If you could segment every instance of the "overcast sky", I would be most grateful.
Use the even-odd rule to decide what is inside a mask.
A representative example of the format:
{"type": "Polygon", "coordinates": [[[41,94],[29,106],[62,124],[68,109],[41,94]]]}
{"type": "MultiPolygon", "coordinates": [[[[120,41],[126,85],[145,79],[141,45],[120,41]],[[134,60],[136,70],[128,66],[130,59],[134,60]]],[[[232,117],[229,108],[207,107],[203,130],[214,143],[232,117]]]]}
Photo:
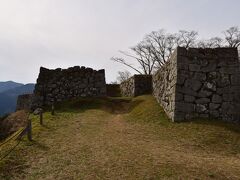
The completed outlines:
{"type": "Polygon", "coordinates": [[[126,50],[141,40],[146,33],[163,28],[171,32],[175,32],[180,29],[193,30],[197,30],[202,38],[207,38],[212,36],[221,35],[222,31],[232,26],[240,26],[240,0],[0,0],[0,81],[11,80],[24,83],[35,82],[38,75],[40,66],[51,68],[64,68],[77,65],[91,67],[95,69],[105,68],[106,72],[106,77],[108,82],[116,80],[117,71],[127,69],[122,65],[110,61],[110,57],[119,55],[118,50],[126,50]]]}

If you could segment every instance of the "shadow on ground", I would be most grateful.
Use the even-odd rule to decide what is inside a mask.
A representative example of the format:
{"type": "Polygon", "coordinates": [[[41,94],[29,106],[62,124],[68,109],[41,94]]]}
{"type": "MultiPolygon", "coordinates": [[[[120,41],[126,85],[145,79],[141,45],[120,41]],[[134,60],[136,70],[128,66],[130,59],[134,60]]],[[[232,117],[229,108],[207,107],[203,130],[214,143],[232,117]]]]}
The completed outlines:
{"type": "MultiPolygon", "coordinates": [[[[144,100],[134,100],[133,102],[132,98],[112,98],[108,97],[106,98],[83,98],[71,99],[73,100],[63,102],[56,105],[56,111],[62,113],[60,112],[82,113],[86,111],[87,110],[96,109],[100,109],[106,112],[113,114],[125,114],[130,112],[144,100]]],[[[50,107],[46,107],[46,111],[50,111],[50,107]]]]}

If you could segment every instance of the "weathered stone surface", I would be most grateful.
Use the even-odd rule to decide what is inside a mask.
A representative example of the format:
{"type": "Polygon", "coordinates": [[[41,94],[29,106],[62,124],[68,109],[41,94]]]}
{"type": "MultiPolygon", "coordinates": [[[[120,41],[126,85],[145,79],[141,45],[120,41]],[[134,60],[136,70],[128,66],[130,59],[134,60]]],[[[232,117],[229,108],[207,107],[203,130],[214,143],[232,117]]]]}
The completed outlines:
{"type": "Polygon", "coordinates": [[[212,82],[205,82],[204,85],[204,89],[212,91],[216,91],[216,84],[212,82]]]}
{"type": "Polygon", "coordinates": [[[215,103],[221,103],[222,101],[222,97],[218,95],[214,94],[212,97],[212,102],[215,103]]]}
{"type": "Polygon", "coordinates": [[[191,103],[177,102],[175,104],[176,107],[175,107],[177,111],[182,112],[184,112],[189,113],[194,112],[194,104],[191,103]]]}
{"type": "Polygon", "coordinates": [[[209,113],[211,117],[215,118],[219,118],[219,114],[220,115],[219,111],[215,110],[210,110],[209,113]]]}
{"type": "Polygon", "coordinates": [[[76,97],[83,97],[87,96],[92,97],[99,97],[106,96],[106,91],[105,72],[106,71],[102,70],[97,71],[90,68],[75,66],[76,67],[71,67],[67,69],[60,69],[60,68],[53,70],[48,69],[41,67],[40,71],[35,88],[34,93],[34,98],[33,102],[32,109],[46,105],[50,105],[53,101],[58,102],[76,97]]]}
{"type": "Polygon", "coordinates": [[[235,97],[231,94],[223,94],[223,101],[228,102],[232,102],[234,98],[235,97]]]}
{"type": "Polygon", "coordinates": [[[204,90],[200,90],[198,94],[195,96],[200,97],[209,97],[214,93],[212,91],[204,90]]]}
{"type": "Polygon", "coordinates": [[[174,54],[165,66],[158,71],[153,77],[153,93],[159,103],[162,104],[164,109],[173,121],[182,121],[191,119],[197,117],[211,117],[229,121],[240,122],[240,106],[236,105],[240,103],[240,64],[237,53],[237,49],[231,48],[202,49],[192,48],[186,49],[178,47],[174,54]]]}
{"type": "Polygon", "coordinates": [[[206,111],[207,111],[207,107],[206,106],[201,104],[197,104],[196,107],[196,112],[198,113],[202,113],[206,111]]]}
{"type": "MultiPolygon", "coordinates": [[[[150,75],[134,75],[134,76],[123,82],[120,85],[121,92],[122,96],[126,96],[133,97],[145,94],[149,94],[152,93],[152,76],[150,75]]],[[[172,80],[171,82],[173,82],[172,80]]]]}
{"type": "Polygon", "coordinates": [[[201,81],[205,81],[206,79],[206,74],[198,72],[196,72],[193,77],[193,79],[195,79],[201,81]]]}
{"type": "Polygon", "coordinates": [[[232,75],[231,78],[231,84],[234,85],[240,85],[240,75],[238,74],[234,75],[232,75]]]}
{"type": "Polygon", "coordinates": [[[220,87],[225,87],[231,84],[230,82],[229,75],[223,74],[221,74],[217,82],[217,86],[220,87]]]}
{"type": "Polygon", "coordinates": [[[190,88],[195,91],[197,91],[201,88],[202,84],[200,81],[192,79],[188,79],[187,81],[186,79],[184,86],[188,88],[190,88]]]}
{"type": "Polygon", "coordinates": [[[200,65],[194,64],[190,64],[189,67],[190,72],[191,71],[195,71],[199,72],[201,67],[200,65]]]}
{"type": "Polygon", "coordinates": [[[176,87],[177,91],[177,92],[187,95],[193,96],[197,96],[198,93],[195,91],[187,87],[183,86],[178,86],[176,87]]]}
{"type": "Polygon", "coordinates": [[[197,99],[195,102],[198,104],[206,104],[210,102],[210,99],[208,98],[199,98],[201,99],[197,99]]]}
{"type": "MultiPolygon", "coordinates": [[[[177,67],[178,67],[176,60],[177,60],[177,49],[173,54],[169,61],[154,74],[152,78],[153,86],[153,94],[158,102],[162,105],[165,111],[169,117],[173,121],[177,121],[186,116],[181,116],[181,114],[184,114],[179,112],[175,114],[175,104],[178,100],[179,101],[183,100],[183,96],[181,92],[176,90],[176,88],[182,84],[183,84],[188,75],[186,70],[182,70],[182,75],[178,77],[180,77],[181,78],[177,80],[177,67]],[[178,82],[176,84],[172,83],[171,82],[171,81],[176,82],[178,82]],[[186,76],[183,74],[186,73],[186,76]],[[168,79],[171,79],[170,82],[168,79]]],[[[184,58],[182,58],[180,63],[184,63],[185,64],[189,62],[185,62],[184,58]]],[[[184,54],[185,50],[183,49],[181,52],[184,54]]]]}
{"type": "Polygon", "coordinates": [[[216,64],[214,63],[209,64],[208,66],[201,69],[201,72],[211,72],[216,70],[216,64]]]}
{"type": "Polygon", "coordinates": [[[210,111],[211,110],[215,110],[219,108],[221,105],[221,104],[210,103],[209,106],[210,111]]]}
{"type": "Polygon", "coordinates": [[[179,93],[176,93],[175,100],[176,101],[182,101],[184,97],[183,94],[179,93]]]}
{"type": "Polygon", "coordinates": [[[193,96],[185,95],[184,97],[184,101],[187,102],[194,102],[196,98],[193,96]]]}

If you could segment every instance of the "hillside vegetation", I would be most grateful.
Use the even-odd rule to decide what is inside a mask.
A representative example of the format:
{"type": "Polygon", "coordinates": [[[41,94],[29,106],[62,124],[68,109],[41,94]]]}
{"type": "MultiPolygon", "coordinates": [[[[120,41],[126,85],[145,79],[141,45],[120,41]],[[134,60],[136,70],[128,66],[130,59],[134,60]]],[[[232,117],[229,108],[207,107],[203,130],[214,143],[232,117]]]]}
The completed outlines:
{"type": "Polygon", "coordinates": [[[44,115],[44,126],[40,126],[36,116],[30,116],[33,120],[33,142],[28,142],[25,138],[20,144],[6,160],[0,162],[0,179],[239,179],[240,175],[240,133],[239,126],[218,122],[211,120],[200,120],[192,122],[180,123],[171,123],[165,115],[163,111],[151,95],[148,95],[135,98],[115,98],[99,99],[95,100],[91,99],[77,99],[57,105],[57,113],[53,117],[48,111],[44,115]]]}

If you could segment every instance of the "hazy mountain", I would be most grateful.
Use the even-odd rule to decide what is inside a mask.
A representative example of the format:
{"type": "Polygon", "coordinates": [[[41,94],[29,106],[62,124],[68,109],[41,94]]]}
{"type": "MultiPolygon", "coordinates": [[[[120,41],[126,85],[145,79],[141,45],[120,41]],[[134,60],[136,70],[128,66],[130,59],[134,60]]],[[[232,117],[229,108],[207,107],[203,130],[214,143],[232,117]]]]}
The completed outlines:
{"type": "Polygon", "coordinates": [[[25,84],[18,83],[11,81],[7,81],[5,82],[0,82],[0,93],[11,89],[19,87],[24,85],[25,84]]]}
{"type": "Polygon", "coordinates": [[[18,95],[32,93],[34,89],[35,85],[36,84],[25,84],[27,85],[23,85],[10,89],[9,89],[5,91],[0,93],[0,116],[5,114],[8,113],[14,112],[16,108],[17,99],[18,95]]]}

